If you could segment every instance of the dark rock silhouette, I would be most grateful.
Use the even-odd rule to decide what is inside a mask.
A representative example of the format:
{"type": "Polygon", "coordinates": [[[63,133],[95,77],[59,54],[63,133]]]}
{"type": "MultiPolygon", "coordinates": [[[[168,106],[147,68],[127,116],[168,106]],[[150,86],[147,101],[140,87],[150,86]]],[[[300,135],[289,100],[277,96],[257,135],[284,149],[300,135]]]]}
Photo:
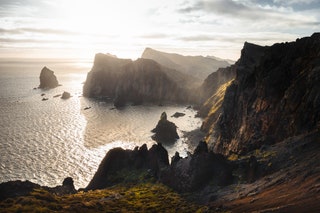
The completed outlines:
{"type": "Polygon", "coordinates": [[[167,116],[166,112],[163,112],[161,115],[157,125],[156,126],[152,131],[154,133],[156,133],[151,138],[159,143],[168,144],[174,143],[178,138],[179,140],[179,136],[177,133],[177,129],[176,125],[172,122],[167,120],[167,116]]]}
{"type": "Polygon", "coordinates": [[[77,192],[74,186],[74,182],[72,178],[70,177],[68,177],[64,179],[62,185],[51,188],[50,187],[46,188],[49,191],[58,195],[72,194],[77,192]]]}
{"type": "Polygon", "coordinates": [[[58,86],[59,86],[58,80],[54,74],[54,72],[46,67],[45,67],[41,70],[40,77],[40,83],[39,88],[44,89],[49,89],[54,88],[58,86]]]}
{"type": "Polygon", "coordinates": [[[183,192],[187,192],[194,191],[198,190],[207,185],[210,181],[219,186],[223,186],[232,183],[233,179],[232,172],[232,167],[225,158],[221,155],[210,152],[209,153],[207,145],[205,142],[201,141],[195,151],[194,154],[186,158],[180,159],[177,154],[174,161],[167,169],[162,171],[160,180],[165,184],[178,191],[183,192]]]}
{"type": "Polygon", "coordinates": [[[61,99],[69,99],[71,96],[72,95],[68,92],[64,91],[61,97],[61,99]]]}
{"type": "Polygon", "coordinates": [[[12,198],[20,196],[26,196],[28,195],[36,189],[43,189],[55,194],[60,195],[71,194],[76,193],[76,190],[73,183],[73,179],[70,177],[66,177],[68,178],[65,178],[62,185],[60,186],[53,187],[41,186],[37,184],[33,183],[29,181],[21,181],[19,180],[15,181],[11,181],[3,183],[0,183],[0,201],[8,198],[12,198]]]}
{"type": "Polygon", "coordinates": [[[140,148],[136,147],[134,150],[125,150],[121,148],[115,148],[109,151],[105,157],[102,161],[97,171],[87,187],[86,186],[86,190],[99,189],[119,183],[123,182],[127,175],[137,172],[147,172],[155,178],[157,179],[159,175],[162,168],[169,165],[168,154],[161,144],[156,144],[158,145],[154,145],[148,150],[146,145],[141,146],[140,148]]]}
{"type": "Polygon", "coordinates": [[[33,191],[33,190],[41,187],[40,185],[33,183],[29,181],[22,181],[18,180],[16,181],[11,181],[3,183],[0,183],[0,201],[8,198],[12,198],[20,196],[24,196],[28,194],[33,191]]]}

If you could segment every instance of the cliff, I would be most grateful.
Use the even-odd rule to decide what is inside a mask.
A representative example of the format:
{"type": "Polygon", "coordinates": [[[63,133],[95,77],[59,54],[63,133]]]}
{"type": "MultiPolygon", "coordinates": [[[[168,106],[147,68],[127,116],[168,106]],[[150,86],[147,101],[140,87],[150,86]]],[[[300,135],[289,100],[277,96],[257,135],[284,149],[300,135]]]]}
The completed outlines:
{"type": "Polygon", "coordinates": [[[211,145],[216,152],[228,155],[233,153],[238,154],[246,153],[251,150],[257,149],[263,145],[277,143],[287,138],[309,132],[319,127],[320,111],[320,63],[319,59],[320,55],[320,34],[316,33],[309,37],[298,39],[294,42],[275,44],[269,47],[262,47],[248,43],[245,44],[241,53],[241,57],[235,65],[236,75],[235,80],[226,88],[225,95],[219,110],[214,113],[209,114],[206,120],[211,120],[211,131],[208,132],[207,142],[211,145]]]}
{"type": "Polygon", "coordinates": [[[219,68],[226,67],[230,65],[229,61],[221,59],[221,60],[213,57],[193,56],[185,56],[177,54],[171,53],[167,53],[155,50],[150,48],[146,48],[141,56],[142,58],[151,59],[166,67],[177,70],[194,78],[194,81],[202,82],[208,75],[215,71],[219,68]]]}
{"type": "Polygon", "coordinates": [[[192,87],[192,79],[177,71],[166,68],[152,60],[146,59],[140,59],[133,61],[126,59],[120,59],[102,54],[97,54],[95,57],[94,65],[92,69],[88,74],[86,81],[83,88],[83,94],[87,97],[108,97],[115,100],[115,104],[121,106],[128,102],[132,102],[134,104],[140,104],[144,102],[162,103],[164,101],[171,101],[180,102],[189,100],[187,91],[192,87]]]}

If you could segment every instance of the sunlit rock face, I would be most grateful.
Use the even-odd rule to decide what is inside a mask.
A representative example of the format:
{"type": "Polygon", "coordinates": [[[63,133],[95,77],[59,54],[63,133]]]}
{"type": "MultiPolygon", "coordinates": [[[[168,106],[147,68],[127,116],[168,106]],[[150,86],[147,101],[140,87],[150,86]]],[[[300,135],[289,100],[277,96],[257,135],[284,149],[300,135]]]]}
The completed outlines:
{"type": "Polygon", "coordinates": [[[46,67],[45,67],[41,70],[40,77],[40,83],[39,88],[44,89],[49,89],[54,88],[58,86],[59,86],[58,80],[54,74],[54,72],[46,67]]]}
{"type": "Polygon", "coordinates": [[[256,45],[245,43],[240,59],[237,63],[236,72],[236,78],[226,89],[222,105],[218,115],[214,113],[209,116],[214,116],[217,118],[213,129],[208,140],[216,152],[225,154],[236,153],[243,153],[258,148],[263,144],[269,144],[276,143],[288,137],[314,130],[319,126],[320,113],[320,35],[319,32],[309,37],[298,39],[294,42],[275,44],[269,47],[260,47],[256,45]]]}
{"type": "Polygon", "coordinates": [[[221,102],[223,98],[224,92],[225,91],[221,91],[222,87],[226,87],[235,77],[236,76],[236,72],[237,64],[224,68],[220,68],[215,72],[211,73],[204,81],[203,83],[198,90],[198,101],[201,105],[198,114],[202,117],[206,117],[210,111],[210,109],[220,101],[221,102]],[[220,97],[216,98],[214,98],[218,96],[220,97]]]}
{"type": "Polygon", "coordinates": [[[164,101],[184,102],[188,100],[188,84],[191,80],[179,72],[163,67],[154,61],[147,59],[139,59],[135,61],[132,61],[128,59],[120,59],[104,54],[97,54],[95,58],[94,66],[88,74],[86,81],[83,88],[83,95],[89,97],[107,97],[115,100],[115,104],[121,106],[127,103],[140,104],[144,102],[162,103],[164,101]]]}

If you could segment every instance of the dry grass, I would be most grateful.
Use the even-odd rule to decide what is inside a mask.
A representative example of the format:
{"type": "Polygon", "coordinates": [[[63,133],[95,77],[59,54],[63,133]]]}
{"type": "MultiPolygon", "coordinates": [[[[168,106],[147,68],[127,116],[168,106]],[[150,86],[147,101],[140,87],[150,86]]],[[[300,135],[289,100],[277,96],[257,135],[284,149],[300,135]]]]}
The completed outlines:
{"type": "Polygon", "coordinates": [[[186,200],[180,195],[164,185],[156,183],[143,183],[145,184],[129,185],[120,185],[101,190],[96,190],[85,192],[79,192],[75,194],[60,196],[58,196],[42,189],[40,190],[36,190],[28,196],[19,197],[5,200],[0,203],[0,212],[204,212],[208,209],[204,206],[200,206],[186,200]]]}

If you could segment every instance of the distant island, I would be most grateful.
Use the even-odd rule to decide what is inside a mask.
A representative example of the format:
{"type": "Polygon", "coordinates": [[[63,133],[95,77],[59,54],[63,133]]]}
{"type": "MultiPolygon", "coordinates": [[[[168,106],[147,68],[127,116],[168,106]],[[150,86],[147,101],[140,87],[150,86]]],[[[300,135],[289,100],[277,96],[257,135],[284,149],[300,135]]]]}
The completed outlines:
{"type": "MultiPolygon", "coordinates": [[[[167,151],[160,142],[148,149],[146,145],[130,150],[115,148],[109,151],[101,163],[96,173],[86,188],[75,190],[71,176],[65,179],[61,186],[51,188],[35,184],[28,181],[13,181],[0,184],[0,208],[6,212],[24,211],[107,212],[250,212],[320,212],[319,196],[320,192],[320,61],[320,33],[314,33],[312,36],[298,39],[294,42],[278,43],[271,46],[261,46],[246,42],[243,47],[240,58],[235,64],[214,70],[206,77],[202,77],[203,81],[200,85],[186,84],[194,78],[181,69],[169,67],[173,60],[166,65],[151,59],[139,59],[135,61],[120,59],[104,54],[96,54],[92,70],[88,74],[83,90],[84,96],[96,98],[106,97],[114,99],[115,105],[123,106],[127,103],[140,104],[147,102],[159,103],[170,101],[174,103],[191,102],[199,106],[198,114],[204,118],[201,128],[206,135],[193,152],[183,159],[178,152],[169,160],[167,151]]],[[[150,57],[159,53],[147,48],[143,55],[150,57]]]]}

